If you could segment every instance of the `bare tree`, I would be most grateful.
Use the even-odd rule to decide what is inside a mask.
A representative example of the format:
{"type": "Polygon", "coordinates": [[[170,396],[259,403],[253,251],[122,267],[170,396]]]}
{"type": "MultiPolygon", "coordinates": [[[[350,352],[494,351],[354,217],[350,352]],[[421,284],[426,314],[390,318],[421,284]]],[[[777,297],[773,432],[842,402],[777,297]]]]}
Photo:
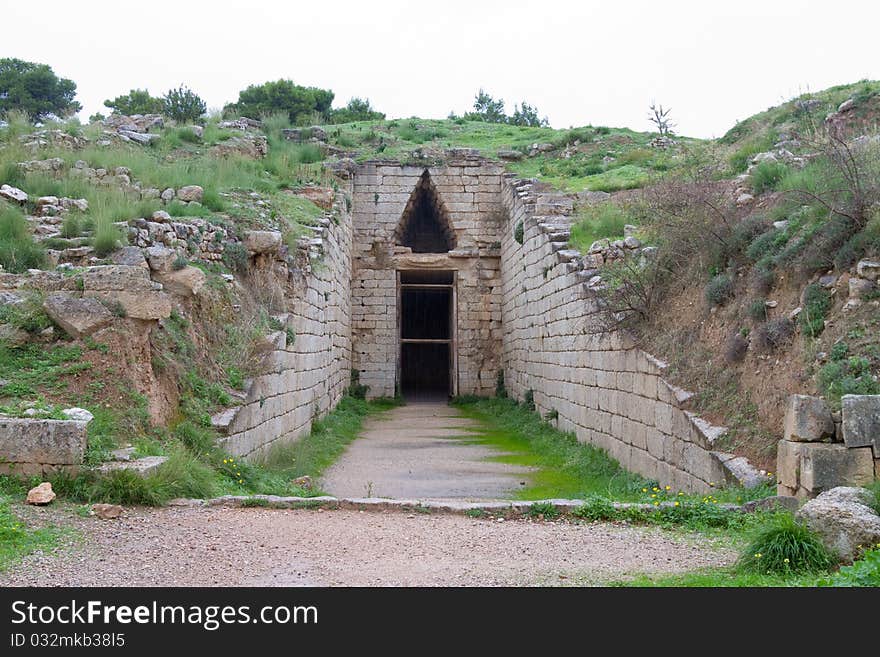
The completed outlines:
{"type": "Polygon", "coordinates": [[[670,120],[669,115],[671,108],[664,109],[661,103],[659,106],[656,102],[652,102],[650,109],[649,120],[656,126],[661,137],[670,137],[674,134],[672,129],[676,125],[670,120]]]}

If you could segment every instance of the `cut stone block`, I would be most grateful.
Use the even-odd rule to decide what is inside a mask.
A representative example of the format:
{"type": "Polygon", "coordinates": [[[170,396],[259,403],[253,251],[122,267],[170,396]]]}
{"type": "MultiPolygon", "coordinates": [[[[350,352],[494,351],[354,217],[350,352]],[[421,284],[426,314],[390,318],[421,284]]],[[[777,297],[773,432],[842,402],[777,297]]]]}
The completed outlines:
{"type": "Polygon", "coordinates": [[[98,330],[107,326],[113,321],[113,315],[97,300],[93,298],[80,298],[62,293],[56,293],[48,296],[45,300],[43,306],[48,316],[75,340],[90,335],[98,330]]]}
{"type": "Polygon", "coordinates": [[[880,458],[880,395],[843,395],[842,400],[842,422],[841,427],[843,439],[847,447],[872,447],[874,458],[880,458]]]}
{"type": "Polygon", "coordinates": [[[105,463],[95,468],[96,471],[105,474],[115,471],[124,470],[133,472],[141,477],[145,477],[154,473],[163,464],[169,459],[165,456],[150,456],[128,461],[114,461],[105,463]]]}
{"type": "Polygon", "coordinates": [[[803,395],[790,395],[784,422],[784,440],[799,442],[816,442],[826,440],[832,440],[835,434],[835,428],[830,408],[825,401],[819,398],[803,395]]]}
{"type": "Polygon", "coordinates": [[[87,442],[86,431],[87,423],[70,420],[0,418],[0,454],[5,463],[19,463],[65,465],[81,465],[87,442]]]}

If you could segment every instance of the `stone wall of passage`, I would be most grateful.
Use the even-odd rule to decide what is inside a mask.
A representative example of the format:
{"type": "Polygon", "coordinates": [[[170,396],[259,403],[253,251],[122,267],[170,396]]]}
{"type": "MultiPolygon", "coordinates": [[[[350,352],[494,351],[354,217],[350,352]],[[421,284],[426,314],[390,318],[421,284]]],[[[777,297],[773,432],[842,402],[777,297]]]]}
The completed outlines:
{"type": "Polygon", "coordinates": [[[358,168],[354,179],[353,212],[352,317],[353,366],[359,373],[361,384],[369,385],[369,397],[395,395],[399,352],[397,314],[397,272],[401,270],[440,270],[456,272],[456,321],[457,381],[453,383],[456,394],[488,395],[494,393],[501,352],[501,319],[500,230],[504,220],[501,202],[502,164],[484,160],[473,154],[452,155],[445,165],[435,167],[409,166],[393,163],[367,163],[358,168]],[[446,211],[455,234],[455,249],[444,254],[414,253],[407,247],[395,245],[395,232],[413,191],[426,170],[446,211]]]}
{"type": "Polygon", "coordinates": [[[297,290],[296,298],[289,303],[290,313],[278,316],[283,328],[270,336],[275,348],[269,355],[263,374],[253,380],[241,405],[223,412],[213,418],[214,424],[227,435],[220,441],[224,449],[236,456],[258,455],[277,442],[289,442],[309,433],[314,419],[321,417],[334,408],[350,382],[351,364],[351,217],[345,197],[350,189],[337,193],[333,214],[335,221],[325,221],[322,229],[316,229],[316,236],[303,242],[301,267],[293,268],[287,265],[290,278],[297,290]]]}
{"type": "Polygon", "coordinates": [[[567,248],[572,208],[571,200],[561,195],[538,192],[535,183],[505,176],[502,197],[508,218],[501,234],[503,355],[504,381],[509,394],[521,401],[532,390],[536,408],[543,416],[555,417],[558,428],[574,433],[578,440],[604,449],[625,468],[681,491],[703,492],[727,482],[757,484],[760,476],[744,458],[717,451],[712,445],[725,429],[711,426],[682,407],[690,395],[663,380],[665,364],[634,346],[624,335],[600,332],[596,318],[598,303],[590,287],[597,272],[589,268],[590,259],[567,248]],[[517,226],[522,225],[522,244],[518,239],[517,226]]]}

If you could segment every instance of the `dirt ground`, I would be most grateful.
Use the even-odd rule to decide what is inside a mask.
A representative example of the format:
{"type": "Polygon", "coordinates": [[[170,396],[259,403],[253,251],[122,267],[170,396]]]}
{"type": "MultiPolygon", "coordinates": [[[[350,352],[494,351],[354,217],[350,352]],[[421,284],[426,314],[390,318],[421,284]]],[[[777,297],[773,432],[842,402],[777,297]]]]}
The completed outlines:
{"type": "Polygon", "coordinates": [[[498,586],[596,584],[641,573],[673,573],[705,567],[729,565],[736,558],[732,551],[714,545],[709,539],[675,534],[667,531],[601,523],[583,524],[521,520],[472,519],[465,516],[420,513],[209,508],[129,509],[121,519],[104,521],[76,516],[69,506],[46,509],[15,507],[31,521],[63,521],[76,527],[52,554],[35,553],[0,574],[0,586],[498,586]]]}

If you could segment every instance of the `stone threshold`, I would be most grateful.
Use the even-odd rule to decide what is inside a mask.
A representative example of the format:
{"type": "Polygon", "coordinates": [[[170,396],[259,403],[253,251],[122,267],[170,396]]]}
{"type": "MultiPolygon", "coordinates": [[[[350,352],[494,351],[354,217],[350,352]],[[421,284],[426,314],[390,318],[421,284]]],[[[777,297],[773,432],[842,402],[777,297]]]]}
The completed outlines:
{"type": "MultiPolygon", "coordinates": [[[[583,499],[550,499],[526,501],[488,500],[474,502],[430,499],[421,500],[378,498],[339,498],[331,496],[301,497],[289,497],[270,495],[252,495],[248,496],[225,496],[209,499],[193,499],[179,498],[170,501],[167,506],[179,507],[210,508],[220,507],[235,508],[304,509],[380,511],[394,511],[412,513],[443,513],[459,515],[489,515],[512,518],[529,516],[534,505],[551,505],[559,516],[575,516],[574,511],[586,503],[583,499]]],[[[718,504],[719,508],[740,512],[753,512],[758,509],[786,505],[785,499],[772,497],[741,505],[731,504],[718,504]]],[[[648,511],[659,508],[649,503],[612,502],[616,509],[637,509],[648,511]]],[[[660,502],[660,507],[673,508],[674,502],[660,502]]]]}

